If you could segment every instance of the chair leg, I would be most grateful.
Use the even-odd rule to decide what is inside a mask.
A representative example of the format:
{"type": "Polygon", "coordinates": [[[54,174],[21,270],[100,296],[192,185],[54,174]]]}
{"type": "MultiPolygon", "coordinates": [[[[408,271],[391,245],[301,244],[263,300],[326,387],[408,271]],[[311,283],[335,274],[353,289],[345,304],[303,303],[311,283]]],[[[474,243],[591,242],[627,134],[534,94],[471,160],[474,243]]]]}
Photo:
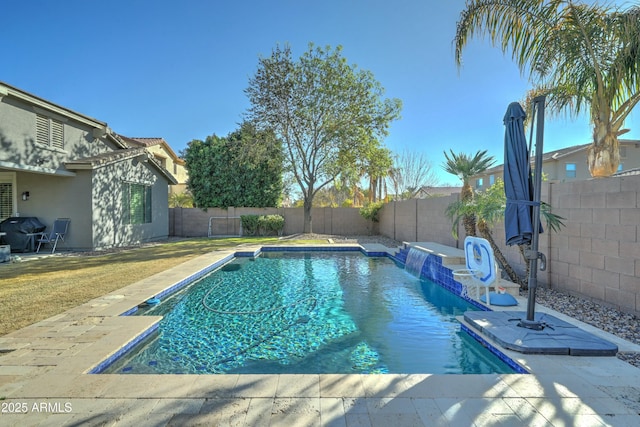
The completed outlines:
{"type": "Polygon", "coordinates": [[[38,246],[36,250],[36,253],[39,253],[39,251],[43,243],[45,238],[44,234],[42,235],[41,235],[38,241],[38,246]]]}
{"type": "Polygon", "coordinates": [[[53,254],[55,251],[57,244],[59,236],[56,235],[56,238],[53,244],[52,250],[51,253],[53,254]]]}

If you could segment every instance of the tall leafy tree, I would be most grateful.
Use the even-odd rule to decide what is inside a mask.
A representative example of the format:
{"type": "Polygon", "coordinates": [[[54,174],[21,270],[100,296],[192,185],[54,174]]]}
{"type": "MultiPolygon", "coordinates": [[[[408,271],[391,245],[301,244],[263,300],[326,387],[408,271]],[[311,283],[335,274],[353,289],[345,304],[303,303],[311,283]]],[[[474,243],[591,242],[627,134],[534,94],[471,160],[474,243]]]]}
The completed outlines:
{"type": "MultiPolygon", "coordinates": [[[[492,165],[495,161],[494,156],[487,156],[487,150],[478,150],[475,155],[471,156],[465,153],[456,154],[450,149],[450,157],[445,150],[444,153],[446,160],[442,167],[448,173],[458,176],[461,180],[463,184],[461,191],[461,203],[468,204],[472,202],[474,197],[474,191],[470,183],[470,178],[475,175],[482,173],[492,165]]],[[[476,236],[476,219],[474,213],[466,213],[463,217],[463,223],[467,236],[476,236]]]]}
{"type": "Polygon", "coordinates": [[[282,144],[271,131],[258,131],[251,123],[244,122],[239,129],[222,138],[215,135],[207,137],[205,141],[194,140],[189,143],[184,153],[187,169],[189,173],[188,187],[197,206],[202,207],[227,207],[232,206],[255,207],[276,207],[280,201],[283,190],[283,161],[282,144]]]}
{"type": "Polygon", "coordinates": [[[593,140],[587,154],[587,164],[593,177],[609,176],[617,171],[620,161],[618,137],[629,130],[622,128],[626,118],[640,100],[640,7],[636,4],[625,11],[596,4],[590,5],[568,0],[468,0],[457,24],[455,40],[455,58],[459,67],[462,62],[462,51],[472,37],[486,35],[506,53],[510,53],[522,72],[528,75],[535,87],[533,92],[538,95],[546,93],[550,112],[567,111],[575,116],[588,108],[593,128],[593,140]]]}
{"type": "Polygon", "coordinates": [[[257,72],[250,79],[246,92],[251,105],[246,116],[261,129],[272,129],[283,142],[287,167],[291,170],[302,193],[304,210],[304,232],[312,233],[312,220],[311,211],[314,197],[320,189],[334,182],[340,174],[340,159],[342,153],[356,153],[356,158],[369,140],[382,138],[386,134],[390,122],[398,117],[401,107],[400,100],[383,98],[384,90],[369,71],[360,70],[354,65],[349,65],[342,55],[342,48],[320,48],[310,44],[307,51],[297,60],[293,60],[290,46],[277,46],[268,57],[260,58],[257,72]]]}

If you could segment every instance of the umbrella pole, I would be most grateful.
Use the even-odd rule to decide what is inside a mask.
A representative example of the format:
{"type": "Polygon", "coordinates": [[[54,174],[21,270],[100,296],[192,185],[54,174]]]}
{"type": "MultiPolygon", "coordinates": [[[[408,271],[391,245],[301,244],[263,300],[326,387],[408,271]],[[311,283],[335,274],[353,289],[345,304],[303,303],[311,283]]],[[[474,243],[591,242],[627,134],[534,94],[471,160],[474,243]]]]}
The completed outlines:
{"type": "Polygon", "coordinates": [[[528,256],[529,260],[528,294],[527,313],[526,320],[521,320],[520,326],[536,330],[542,330],[543,326],[540,321],[535,321],[535,301],[536,295],[538,259],[544,255],[538,253],[539,243],[540,215],[541,188],[542,176],[542,164],[544,129],[544,118],[545,96],[539,96],[533,99],[536,114],[536,145],[535,156],[534,179],[533,209],[532,214],[533,232],[531,246],[528,256]]]}

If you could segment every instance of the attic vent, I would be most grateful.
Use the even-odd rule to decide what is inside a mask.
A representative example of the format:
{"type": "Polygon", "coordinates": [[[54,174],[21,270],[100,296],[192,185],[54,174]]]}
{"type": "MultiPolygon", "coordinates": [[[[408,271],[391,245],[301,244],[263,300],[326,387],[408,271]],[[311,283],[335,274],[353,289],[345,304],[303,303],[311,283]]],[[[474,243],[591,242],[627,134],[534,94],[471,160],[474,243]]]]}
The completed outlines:
{"type": "Polygon", "coordinates": [[[40,144],[54,148],[64,149],[64,127],[63,123],[59,121],[40,114],[36,114],[36,142],[40,144]]]}

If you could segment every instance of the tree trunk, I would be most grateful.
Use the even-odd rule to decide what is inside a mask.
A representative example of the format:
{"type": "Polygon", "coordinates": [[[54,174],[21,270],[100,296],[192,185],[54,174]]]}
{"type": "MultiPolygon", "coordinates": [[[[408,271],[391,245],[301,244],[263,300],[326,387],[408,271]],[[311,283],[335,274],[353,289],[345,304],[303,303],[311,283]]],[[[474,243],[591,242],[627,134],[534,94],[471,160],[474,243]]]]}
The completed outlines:
{"type": "MultiPolygon", "coordinates": [[[[463,224],[465,231],[466,235],[474,237],[476,236],[476,219],[475,215],[463,215],[463,224]]],[[[471,203],[473,200],[473,191],[470,185],[465,181],[461,190],[461,201],[467,203],[471,203]]]]}
{"type": "Polygon", "coordinates": [[[305,197],[303,206],[304,214],[304,233],[309,234],[313,232],[312,229],[312,201],[309,197],[305,197]]]}
{"type": "Polygon", "coordinates": [[[619,144],[617,137],[616,131],[612,130],[609,123],[600,123],[594,124],[593,144],[587,150],[587,162],[590,173],[592,177],[608,177],[617,172],[620,163],[619,144]]]}
{"type": "Polygon", "coordinates": [[[486,222],[481,220],[482,221],[478,221],[478,230],[481,236],[487,240],[493,249],[496,260],[500,266],[505,272],[511,281],[520,285],[522,289],[524,285],[523,279],[519,277],[517,273],[510,265],[501,251],[496,244],[493,238],[491,231],[486,222]]]}
{"type": "Polygon", "coordinates": [[[370,175],[369,180],[369,202],[375,202],[376,200],[376,179],[370,175]]]}
{"type": "Polygon", "coordinates": [[[476,235],[476,219],[474,215],[464,215],[463,218],[463,224],[465,231],[466,235],[469,236],[475,237],[476,235]]]}

